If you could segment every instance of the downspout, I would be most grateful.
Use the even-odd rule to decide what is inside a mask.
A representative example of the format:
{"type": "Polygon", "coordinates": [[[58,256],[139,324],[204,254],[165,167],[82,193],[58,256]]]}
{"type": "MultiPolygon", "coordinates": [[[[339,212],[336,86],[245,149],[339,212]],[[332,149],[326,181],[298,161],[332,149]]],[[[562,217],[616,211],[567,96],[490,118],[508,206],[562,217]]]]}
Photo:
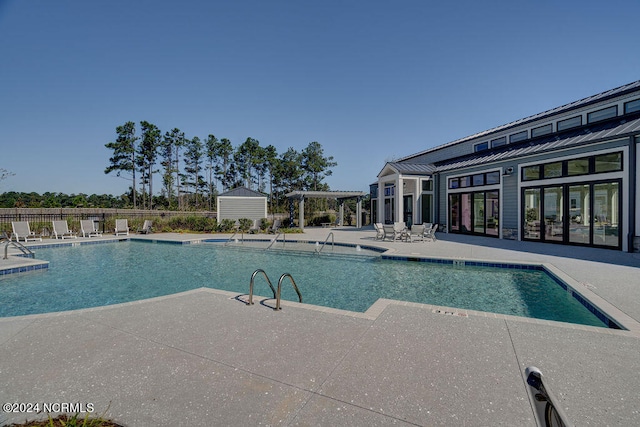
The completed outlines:
{"type": "Polygon", "coordinates": [[[637,145],[636,138],[640,138],[640,136],[633,135],[629,137],[629,221],[629,230],[627,238],[627,252],[634,252],[634,240],[636,232],[636,214],[637,184],[636,186],[637,178],[637,145]]]}

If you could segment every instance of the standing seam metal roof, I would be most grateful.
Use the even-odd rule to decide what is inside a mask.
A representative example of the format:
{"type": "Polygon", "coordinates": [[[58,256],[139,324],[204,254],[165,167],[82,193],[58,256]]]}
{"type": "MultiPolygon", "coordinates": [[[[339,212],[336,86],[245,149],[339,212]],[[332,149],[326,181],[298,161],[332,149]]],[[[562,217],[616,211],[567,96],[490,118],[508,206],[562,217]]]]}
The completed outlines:
{"type": "Polygon", "coordinates": [[[513,127],[538,120],[591,104],[610,98],[621,95],[627,92],[631,92],[640,88],[640,80],[594,95],[530,116],[462,138],[403,157],[397,161],[407,160],[416,157],[454,145],[475,139],[513,127]]]}
{"type": "Polygon", "coordinates": [[[619,136],[631,135],[640,132],[640,117],[629,121],[623,121],[616,126],[611,127],[612,123],[608,123],[608,126],[595,126],[583,129],[575,133],[570,133],[560,138],[553,136],[551,140],[543,140],[538,144],[529,143],[529,145],[517,147],[510,147],[505,150],[462,158],[455,159],[451,161],[438,162],[434,165],[437,172],[478,165],[542,152],[551,151],[562,148],[580,145],[587,142],[594,142],[598,140],[610,139],[619,136]]]}

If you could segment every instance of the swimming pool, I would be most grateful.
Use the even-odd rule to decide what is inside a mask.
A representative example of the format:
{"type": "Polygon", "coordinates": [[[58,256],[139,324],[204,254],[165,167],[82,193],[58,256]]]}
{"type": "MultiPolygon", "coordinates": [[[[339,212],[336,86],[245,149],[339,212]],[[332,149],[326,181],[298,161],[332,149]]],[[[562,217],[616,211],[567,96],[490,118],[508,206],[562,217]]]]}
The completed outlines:
{"type": "MultiPolygon", "coordinates": [[[[364,312],[380,297],[428,304],[605,327],[601,320],[583,306],[541,268],[498,268],[418,262],[406,262],[370,256],[339,255],[321,256],[311,253],[241,249],[214,244],[174,245],[132,241],[105,244],[37,249],[36,258],[50,261],[48,271],[3,276],[0,283],[0,317],[52,312],[107,305],[172,294],[202,287],[208,287],[248,294],[250,275],[258,268],[265,270],[274,284],[282,273],[290,273],[295,279],[306,303],[360,312],[364,312]]],[[[256,295],[271,296],[266,281],[257,278],[255,288],[256,295]]],[[[297,297],[291,286],[283,286],[283,299],[297,301],[297,297]]]]}

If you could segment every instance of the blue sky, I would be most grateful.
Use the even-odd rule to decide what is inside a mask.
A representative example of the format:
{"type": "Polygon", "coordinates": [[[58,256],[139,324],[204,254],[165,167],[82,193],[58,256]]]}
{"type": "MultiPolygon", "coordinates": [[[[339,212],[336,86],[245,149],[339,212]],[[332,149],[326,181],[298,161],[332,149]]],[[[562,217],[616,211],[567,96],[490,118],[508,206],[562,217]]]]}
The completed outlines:
{"type": "Polygon", "coordinates": [[[229,138],[235,147],[251,136],[283,153],[290,146],[300,151],[312,141],[318,141],[339,164],[327,181],[333,190],[367,190],[386,162],[640,79],[637,24],[640,8],[638,0],[602,1],[412,1],[281,1],[275,0],[175,1],[0,0],[0,167],[16,174],[0,182],[0,191],[124,194],[130,181],[103,173],[111,153],[103,145],[115,139],[115,127],[126,122],[148,120],[165,132],[177,126],[188,136],[229,138]]]}

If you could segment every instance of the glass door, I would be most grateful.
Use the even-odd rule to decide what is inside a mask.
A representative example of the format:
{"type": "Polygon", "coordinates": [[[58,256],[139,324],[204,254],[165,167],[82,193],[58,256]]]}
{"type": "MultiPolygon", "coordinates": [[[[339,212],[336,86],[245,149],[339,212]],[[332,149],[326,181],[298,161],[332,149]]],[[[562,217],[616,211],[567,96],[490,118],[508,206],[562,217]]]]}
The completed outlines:
{"type": "Polygon", "coordinates": [[[544,224],[545,228],[544,235],[544,239],[548,241],[557,241],[562,242],[564,239],[563,204],[563,189],[561,185],[557,187],[548,187],[543,189],[543,196],[544,224]]]}
{"type": "Polygon", "coordinates": [[[541,201],[540,194],[541,190],[538,188],[524,189],[524,210],[523,208],[524,216],[524,223],[523,238],[528,239],[541,240],[541,201]]]}
{"type": "Polygon", "coordinates": [[[485,233],[485,207],[484,192],[480,193],[473,193],[473,233],[485,233]]]}
{"type": "Polygon", "coordinates": [[[594,214],[593,233],[593,244],[598,245],[616,247],[621,247],[621,234],[619,228],[620,208],[619,182],[609,182],[593,184],[593,195],[594,203],[593,210],[594,214]]]}
{"type": "Polygon", "coordinates": [[[582,185],[575,185],[569,186],[569,222],[568,237],[570,243],[590,244],[591,228],[590,201],[590,187],[587,183],[582,185]]]}
{"type": "Polygon", "coordinates": [[[485,211],[486,223],[486,235],[498,236],[499,232],[499,191],[487,191],[486,194],[486,207],[485,211]]]}
{"type": "Polygon", "coordinates": [[[460,232],[460,218],[459,214],[460,210],[460,194],[449,194],[449,215],[450,221],[449,228],[451,232],[460,232]]]}
{"type": "Polygon", "coordinates": [[[411,227],[413,223],[413,195],[403,196],[403,220],[407,227],[411,227]]]}

